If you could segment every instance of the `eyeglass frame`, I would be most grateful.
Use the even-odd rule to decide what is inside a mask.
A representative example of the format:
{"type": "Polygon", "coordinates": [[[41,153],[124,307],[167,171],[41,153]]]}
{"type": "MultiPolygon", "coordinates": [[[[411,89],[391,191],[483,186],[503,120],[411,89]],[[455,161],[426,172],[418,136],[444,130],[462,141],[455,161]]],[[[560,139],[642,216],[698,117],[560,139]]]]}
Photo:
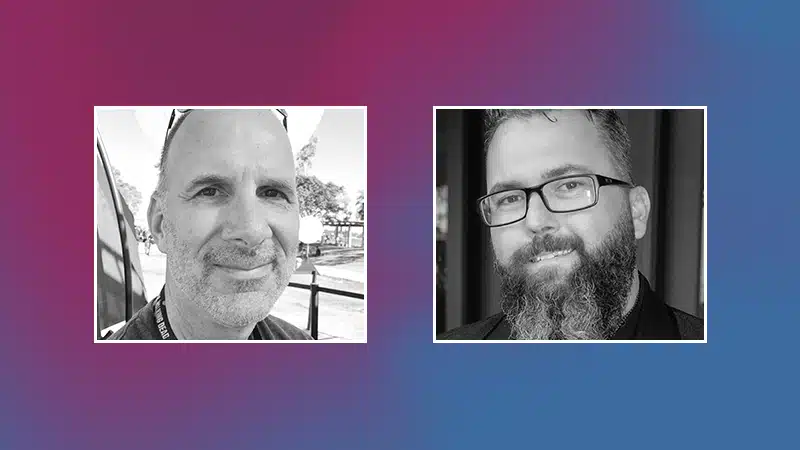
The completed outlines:
{"type": "MultiPolygon", "coordinates": [[[[186,115],[194,109],[172,109],[170,117],[165,135],[165,146],[169,136],[170,131],[176,123],[176,119],[179,118],[179,115],[186,115]]],[[[276,109],[281,116],[282,117],[281,122],[284,128],[284,129],[288,131],[288,114],[286,109],[276,109]]]]}
{"type": "Polygon", "coordinates": [[[479,198],[476,203],[479,215],[486,226],[491,228],[512,225],[525,219],[528,215],[531,195],[534,193],[538,194],[545,208],[552,213],[560,214],[563,213],[571,213],[585,210],[594,207],[598,203],[600,188],[604,186],[613,185],[620,185],[632,188],[636,186],[621,180],[601,175],[588,173],[590,174],[570,174],[551,179],[537,186],[524,188],[512,188],[487,194],[479,198]],[[557,181],[577,177],[591,177],[595,186],[595,191],[594,200],[591,204],[581,208],[562,211],[553,211],[543,193],[544,186],[557,181]],[[519,219],[509,222],[497,225],[491,225],[487,223],[482,209],[481,204],[486,198],[502,193],[512,191],[522,191],[526,194],[525,208],[525,212],[519,219]]]}

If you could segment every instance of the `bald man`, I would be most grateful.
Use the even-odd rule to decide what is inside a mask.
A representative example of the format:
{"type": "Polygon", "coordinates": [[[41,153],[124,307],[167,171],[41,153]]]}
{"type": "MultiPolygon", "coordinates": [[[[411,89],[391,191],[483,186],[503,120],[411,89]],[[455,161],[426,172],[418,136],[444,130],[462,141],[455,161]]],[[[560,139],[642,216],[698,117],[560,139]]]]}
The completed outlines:
{"type": "Polygon", "coordinates": [[[271,110],[187,110],[168,131],[159,166],[159,182],[148,209],[148,223],[158,249],[166,255],[166,281],[161,293],[110,338],[117,340],[300,340],[312,339],[306,332],[268,314],[288,284],[298,248],[299,212],[293,155],[286,130],[271,110]]]}

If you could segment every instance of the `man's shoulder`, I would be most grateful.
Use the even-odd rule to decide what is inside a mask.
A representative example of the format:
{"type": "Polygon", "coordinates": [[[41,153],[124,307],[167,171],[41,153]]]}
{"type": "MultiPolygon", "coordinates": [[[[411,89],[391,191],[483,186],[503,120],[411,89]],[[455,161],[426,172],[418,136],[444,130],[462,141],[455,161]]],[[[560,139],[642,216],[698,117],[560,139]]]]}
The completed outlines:
{"type": "Polygon", "coordinates": [[[133,317],[111,336],[106,340],[149,340],[160,339],[155,326],[155,319],[151,301],[146,305],[136,312],[133,317]]]}
{"type": "Polygon", "coordinates": [[[483,320],[459,327],[441,334],[437,336],[437,340],[484,340],[497,326],[504,318],[503,314],[499,313],[483,320]]]}
{"type": "Polygon", "coordinates": [[[305,331],[293,325],[282,319],[273,316],[269,316],[262,322],[267,329],[269,335],[266,339],[277,340],[313,340],[313,338],[305,331]]]}
{"type": "Polygon", "coordinates": [[[675,317],[679,332],[682,340],[704,340],[704,321],[702,319],[678,309],[670,307],[670,309],[675,317]]]}

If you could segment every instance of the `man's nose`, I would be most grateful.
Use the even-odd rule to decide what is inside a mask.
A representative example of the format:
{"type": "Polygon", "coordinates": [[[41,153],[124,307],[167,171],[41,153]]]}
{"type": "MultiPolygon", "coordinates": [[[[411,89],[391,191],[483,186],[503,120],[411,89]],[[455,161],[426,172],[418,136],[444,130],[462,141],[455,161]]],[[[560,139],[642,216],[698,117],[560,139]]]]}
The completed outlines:
{"type": "Polygon", "coordinates": [[[532,193],[528,201],[528,211],[524,222],[526,227],[536,234],[545,234],[554,232],[558,230],[559,226],[555,213],[551,212],[546,206],[540,194],[536,193],[532,193]]]}
{"type": "Polygon", "coordinates": [[[272,236],[272,231],[270,226],[267,208],[261,204],[255,193],[237,195],[225,212],[227,216],[222,232],[223,239],[247,248],[257,247],[272,236]]]}

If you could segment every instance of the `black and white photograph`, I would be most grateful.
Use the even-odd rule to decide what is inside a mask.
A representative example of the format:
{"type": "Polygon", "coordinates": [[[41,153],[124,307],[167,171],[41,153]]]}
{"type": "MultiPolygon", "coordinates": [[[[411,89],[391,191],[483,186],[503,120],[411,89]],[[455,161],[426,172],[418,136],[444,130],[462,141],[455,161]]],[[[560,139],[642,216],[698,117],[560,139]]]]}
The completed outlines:
{"type": "Polygon", "coordinates": [[[434,107],[435,179],[434,342],[518,341],[573,342],[707,342],[706,310],[706,107],[511,107],[502,108],[434,107]]]}
{"type": "Polygon", "coordinates": [[[95,107],[95,342],[140,341],[252,342],[257,341],[366,343],[367,319],[366,296],[366,199],[366,107],[95,107]]]}

